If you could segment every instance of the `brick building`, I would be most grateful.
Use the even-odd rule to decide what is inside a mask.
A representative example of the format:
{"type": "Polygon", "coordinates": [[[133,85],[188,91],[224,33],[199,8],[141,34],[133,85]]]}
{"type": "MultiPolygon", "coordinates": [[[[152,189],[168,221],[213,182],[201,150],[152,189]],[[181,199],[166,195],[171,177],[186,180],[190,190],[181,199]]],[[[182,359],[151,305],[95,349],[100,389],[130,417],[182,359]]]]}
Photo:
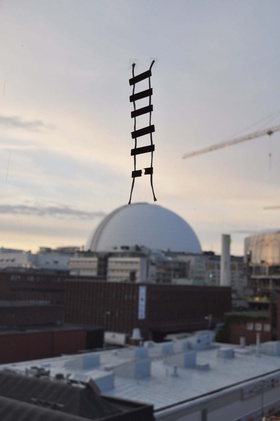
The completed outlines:
{"type": "Polygon", "coordinates": [[[65,287],[65,321],[73,323],[100,325],[104,326],[105,330],[131,334],[134,328],[139,328],[143,337],[158,340],[163,338],[166,334],[185,331],[193,331],[210,327],[209,320],[211,320],[211,327],[222,320],[225,312],[231,309],[231,289],[226,287],[209,287],[157,284],[113,283],[108,282],[104,283],[89,281],[67,281],[65,287]]]}
{"type": "Polygon", "coordinates": [[[139,328],[144,338],[162,339],[166,334],[185,331],[193,331],[210,327],[214,327],[216,323],[222,321],[224,313],[231,310],[231,288],[227,287],[194,286],[162,284],[140,284],[129,282],[97,282],[90,279],[86,280],[62,275],[26,272],[1,272],[0,277],[0,292],[5,303],[0,304],[0,327],[8,329],[33,327],[54,326],[60,325],[64,322],[90,326],[102,326],[106,330],[130,335],[134,328],[139,328]]]}
{"type": "Polygon", "coordinates": [[[104,332],[102,327],[64,325],[64,285],[65,276],[31,271],[2,271],[0,277],[0,364],[4,363],[35,359],[58,356],[64,353],[73,353],[81,350],[102,347],[104,332]]]}
{"type": "Polygon", "coordinates": [[[223,325],[217,336],[218,341],[234,344],[252,345],[257,343],[257,335],[259,335],[259,342],[266,342],[272,340],[272,333],[270,316],[269,311],[249,311],[247,312],[234,312],[225,314],[225,320],[223,325]]]}

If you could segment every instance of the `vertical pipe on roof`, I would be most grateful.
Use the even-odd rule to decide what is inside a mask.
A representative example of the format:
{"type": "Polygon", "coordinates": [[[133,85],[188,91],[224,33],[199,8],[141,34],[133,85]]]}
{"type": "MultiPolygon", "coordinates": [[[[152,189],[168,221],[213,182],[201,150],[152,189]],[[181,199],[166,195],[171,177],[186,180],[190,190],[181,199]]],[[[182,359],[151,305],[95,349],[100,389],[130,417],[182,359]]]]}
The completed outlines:
{"type": "Polygon", "coordinates": [[[222,234],[222,251],[221,256],[220,277],[220,285],[223,286],[230,286],[230,239],[230,235],[226,234],[222,234]]]}

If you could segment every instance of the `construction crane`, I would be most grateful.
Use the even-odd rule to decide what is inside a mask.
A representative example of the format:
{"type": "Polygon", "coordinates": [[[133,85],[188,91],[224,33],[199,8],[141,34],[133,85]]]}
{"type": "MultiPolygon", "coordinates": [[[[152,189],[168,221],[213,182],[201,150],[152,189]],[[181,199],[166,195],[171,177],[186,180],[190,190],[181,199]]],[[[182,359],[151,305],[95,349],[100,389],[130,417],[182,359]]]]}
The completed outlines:
{"type": "Polygon", "coordinates": [[[230,146],[250,140],[256,138],[267,135],[270,136],[275,132],[280,131],[280,125],[278,125],[268,129],[264,129],[250,134],[227,141],[212,145],[212,146],[195,151],[186,154],[181,158],[185,159],[193,157],[199,155],[217,150],[226,147],[230,146]]]}

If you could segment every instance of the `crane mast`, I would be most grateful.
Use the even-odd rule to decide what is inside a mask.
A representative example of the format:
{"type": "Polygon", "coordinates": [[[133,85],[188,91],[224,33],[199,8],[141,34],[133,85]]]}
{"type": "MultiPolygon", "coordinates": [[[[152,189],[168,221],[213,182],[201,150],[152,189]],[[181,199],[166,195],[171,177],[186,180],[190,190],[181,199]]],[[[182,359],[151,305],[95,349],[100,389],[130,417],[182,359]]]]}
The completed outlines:
{"type": "Polygon", "coordinates": [[[261,130],[250,134],[235,138],[231,140],[215,144],[206,148],[205,148],[185,154],[182,158],[185,159],[189,158],[206,153],[211,152],[216,150],[234,145],[240,143],[256,138],[261,137],[266,135],[270,136],[275,132],[279,131],[280,129],[280,125],[279,125],[266,129],[261,130]]]}

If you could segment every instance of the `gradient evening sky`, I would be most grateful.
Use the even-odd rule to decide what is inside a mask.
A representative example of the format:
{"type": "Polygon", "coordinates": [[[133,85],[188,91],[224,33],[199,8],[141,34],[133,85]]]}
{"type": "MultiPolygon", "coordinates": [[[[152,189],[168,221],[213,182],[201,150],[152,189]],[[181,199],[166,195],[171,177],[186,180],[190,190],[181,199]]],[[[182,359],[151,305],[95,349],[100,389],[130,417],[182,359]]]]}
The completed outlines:
{"type": "MultiPolygon", "coordinates": [[[[221,234],[232,234],[232,253],[242,254],[244,238],[251,233],[279,227],[280,209],[264,210],[267,206],[280,206],[280,132],[211,153],[184,160],[182,156],[188,152],[247,133],[280,124],[280,54],[280,2],[275,0],[0,0],[0,246],[36,250],[41,246],[84,245],[90,234],[105,215],[128,202],[133,164],[129,149],[133,147],[130,133],[132,129],[129,79],[132,62],[136,63],[136,74],[145,71],[155,58],[152,80],[154,112],[151,120],[155,125],[154,185],[158,204],[175,212],[186,220],[194,229],[204,250],[221,251],[221,234]]],[[[148,176],[136,179],[132,203],[143,202],[153,203],[148,176]]]]}

